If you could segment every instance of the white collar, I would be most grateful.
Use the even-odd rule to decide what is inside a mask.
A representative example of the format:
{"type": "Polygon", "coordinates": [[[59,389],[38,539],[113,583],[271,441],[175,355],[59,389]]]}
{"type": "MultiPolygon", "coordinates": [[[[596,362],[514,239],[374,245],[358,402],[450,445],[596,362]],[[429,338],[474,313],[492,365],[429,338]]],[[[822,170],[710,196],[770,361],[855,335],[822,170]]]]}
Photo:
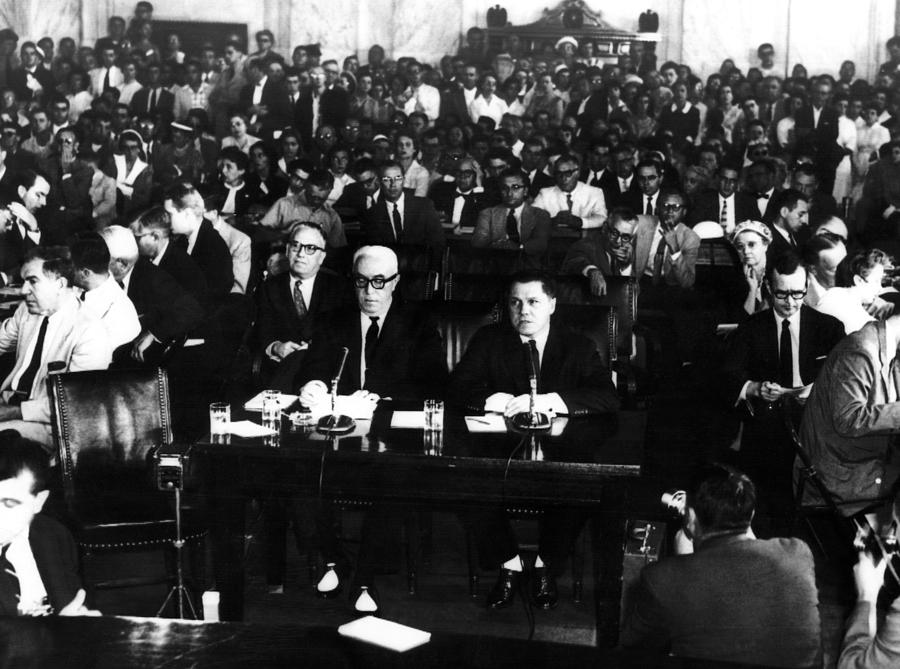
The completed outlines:
{"type": "MultiPolygon", "coordinates": [[[[693,106],[691,102],[687,101],[682,109],[682,113],[688,113],[693,106]]],[[[671,112],[678,112],[677,104],[673,103],[671,107],[671,112]]]]}

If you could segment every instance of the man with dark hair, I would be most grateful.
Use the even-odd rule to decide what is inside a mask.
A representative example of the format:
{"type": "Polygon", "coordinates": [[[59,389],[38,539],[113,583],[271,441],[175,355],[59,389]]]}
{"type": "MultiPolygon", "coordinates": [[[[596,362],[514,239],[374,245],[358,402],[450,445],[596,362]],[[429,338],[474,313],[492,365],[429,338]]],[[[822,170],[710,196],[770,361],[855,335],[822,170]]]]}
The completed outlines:
{"type": "Polygon", "coordinates": [[[838,113],[830,104],[832,85],[829,79],[820,77],[812,86],[809,105],[795,113],[796,124],[794,129],[799,149],[813,152],[819,184],[823,192],[832,193],[835,177],[835,169],[844,155],[837,143],[839,131],[838,113]]]}
{"type": "Polygon", "coordinates": [[[380,186],[376,164],[369,158],[361,158],[352,164],[350,172],[354,179],[352,183],[347,184],[340,196],[334,205],[334,209],[343,217],[351,219],[360,219],[364,213],[375,204],[380,193],[380,186]]]}
{"type": "Polygon", "coordinates": [[[10,184],[10,189],[13,193],[12,198],[0,213],[0,218],[5,230],[2,234],[3,243],[0,247],[0,268],[4,284],[14,283],[26,252],[31,249],[45,242],[37,215],[46,204],[50,189],[49,183],[44,176],[33,170],[23,170],[13,175],[10,184]]]}
{"type": "Polygon", "coordinates": [[[40,443],[49,451],[54,445],[50,423],[50,408],[46,381],[49,362],[61,361],[63,371],[77,371],[107,368],[112,351],[106,332],[98,317],[79,300],[72,288],[73,268],[66,247],[35,247],[27,252],[21,271],[25,299],[11,316],[0,325],[0,353],[15,352],[15,363],[13,369],[0,385],[0,429],[15,429],[24,436],[40,443]]]}
{"type": "Polygon", "coordinates": [[[791,188],[803,194],[808,199],[808,220],[810,228],[815,229],[818,225],[831,217],[838,215],[838,206],[836,200],[830,192],[823,192],[819,187],[819,179],[815,168],[808,164],[800,164],[793,171],[791,175],[791,188]]]}
{"type": "MultiPolygon", "coordinates": [[[[529,264],[536,267],[541,265],[549,243],[551,225],[549,213],[526,203],[529,183],[528,178],[521,170],[507,170],[499,176],[502,204],[484,209],[478,214],[472,241],[473,248],[489,248],[515,250],[521,251],[529,264]]],[[[467,164],[465,160],[460,165],[467,164]]]]}
{"type": "Polygon", "coordinates": [[[648,157],[641,160],[635,167],[634,178],[638,185],[638,190],[626,193],[618,200],[618,205],[626,207],[639,214],[650,216],[659,216],[660,212],[658,205],[660,190],[663,182],[664,172],[663,165],[655,159],[648,157]]]}
{"type": "Polygon", "coordinates": [[[752,216],[751,219],[769,223],[774,220],[777,212],[776,197],[778,193],[775,186],[777,172],[775,162],[770,158],[763,158],[752,163],[746,171],[745,194],[755,199],[759,216],[752,216]]]}
{"type": "MultiPolygon", "coordinates": [[[[516,274],[511,278],[507,305],[509,320],[501,324],[486,326],[477,332],[452,374],[447,390],[448,401],[468,411],[498,412],[509,417],[530,410],[528,366],[533,365],[537,373],[536,411],[576,416],[617,411],[619,400],[609,374],[601,362],[594,343],[583,335],[570,332],[551,319],[557,307],[555,283],[547,273],[531,270],[516,274]]],[[[500,568],[497,582],[487,597],[488,608],[503,608],[512,604],[523,572],[517,541],[503,509],[467,512],[466,519],[475,536],[482,562],[500,568]]],[[[571,508],[549,510],[541,517],[540,546],[531,584],[531,594],[536,606],[546,609],[555,608],[558,597],[556,577],[562,574],[567,555],[585,519],[583,514],[571,508]]]]}
{"type": "Polygon", "coordinates": [[[737,165],[726,162],[720,165],[716,174],[716,190],[711,189],[698,195],[689,213],[688,220],[692,226],[705,221],[714,221],[721,225],[725,236],[731,234],[737,224],[747,220],[759,220],[759,213],[754,201],[744,193],[737,190],[740,174],[740,169],[737,165]]]}
{"type": "Polygon", "coordinates": [[[161,67],[159,63],[152,61],[147,66],[145,87],[137,91],[131,99],[130,107],[133,114],[146,113],[156,116],[158,112],[165,112],[172,113],[175,99],[173,93],[164,87],[161,76],[161,67]]]}
{"type": "Polygon", "coordinates": [[[704,467],[688,490],[683,514],[684,534],[693,541],[678,555],[648,565],[642,570],[630,611],[626,611],[619,641],[627,648],[656,649],[689,659],[784,667],[808,667],[820,662],[820,626],[813,558],[807,544],[795,538],[756,539],[751,528],[756,502],[755,486],[747,476],[725,465],[704,467]]]}
{"type": "Polygon", "coordinates": [[[640,219],[631,210],[623,207],[615,207],[601,229],[589,232],[584,238],[574,243],[567,252],[562,265],[561,273],[581,275],[588,279],[591,293],[598,296],[604,296],[607,290],[605,276],[634,276],[634,256],[637,237],[636,230],[640,219]]]}
{"type": "Polygon", "coordinates": [[[95,232],[84,232],[77,235],[70,247],[74,271],[74,285],[82,289],[80,300],[99,317],[107,332],[110,344],[114,350],[119,347],[134,340],[140,333],[141,327],[135,307],[123,289],[111,275],[109,270],[110,256],[108,248],[102,237],[95,232]]]}
{"type": "Polygon", "coordinates": [[[843,325],[835,318],[818,312],[802,303],[807,292],[807,271],[796,254],[787,251],[767,264],[765,272],[773,307],[751,315],[731,336],[723,367],[724,397],[728,406],[737,408],[744,419],[744,427],[739,457],[742,467],[758,481],[764,492],[763,501],[777,513],[784,513],[791,503],[790,474],[794,451],[780,411],[767,411],[766,406],[782,399],[787,390],[812,384],[824,359],[845,334],[843,325]],[[780,504],[789,505],[782,509],[776,508],[780,504]]]}
{"type": "Polygon", "coordinates": [[[77,548],[68,530],[55,520],[40,513],[49,495],[50,470],[47,455],[39,445],[22,437],[14,430],[7,429],[0,432],[0,515],[0,563],[4,570],[4,577],[0,582],[0,616],[43,616],[55,613],[62,616],[101,615],[84,607],[85,595],[79,575],[77,548]]]}
{"type": "MultiPolygon", "coordinates": [[[[547,170],[548,156],[545,139],[536,136],[532,136],[525,140],[521,155],[522,169],[528,177],[530,183],[528,197],[532,200],[538,195],[541,189],[554,186],[556,181],[547,170]]],[[[597,184],[588,183],[593,186],[597,184]]]]}
{"type": "Polygon", "coordinates": [[[768,246],[767,256],[770,262],[787,251],[798,252],[801,243],[805,240],[808,230],[808,217],[809,209],[808,198],[797,190],[789,189],[781,193],[777,199],[777,214],[774,220],[769,225],[772,231],[772,243],[768,246]]]}
{"type": "Polygon", "coordinates": [[[66,127],[57,132],[52,150],[40,163],[41,170],[47,177],[50,188],[46,208],[39,215],[41,227],[52,239],[62,243],[73,234],[92,227],[93,223],[92,213],[93,209],[90,192],[93,175],[91,167],[81,160],[78,154],[80,144],[79,131],[73,127],[66,127]]]}

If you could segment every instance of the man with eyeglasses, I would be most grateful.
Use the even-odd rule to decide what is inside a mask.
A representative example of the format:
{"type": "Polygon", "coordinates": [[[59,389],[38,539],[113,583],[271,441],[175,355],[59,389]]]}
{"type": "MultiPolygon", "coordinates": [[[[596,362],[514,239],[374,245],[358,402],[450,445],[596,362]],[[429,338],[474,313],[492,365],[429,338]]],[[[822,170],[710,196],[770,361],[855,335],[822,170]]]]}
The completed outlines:
{"type": "MultiPolygon", "coordinates": [[[[303,160],[298,158],[291,162],[288,168],[290,179],[290,193],[276,201],[259,222],[260,227],[274,231],[279,239],[293,222],[300,220],[313,222],[320,226],[326,237],[328,249],[345,247],[347,242],[342,221],[337,212],[327,204],[328,195],[333,187],[335,177],[325,169],[306,170],[308,166],[303,160]]],[[[257,241],[263,239],[257,234],[257,241]]]]}
{"type": "Polygon", "coordinates": [[[363,218],[363,230],[368,244],[393,247],[407,245],[425,246],[429,248],[434,262],[438,262],[446,243],[443,231],[438,214],[430,199],[413,195],[412,191],[406,191],[403,187],[403,170],[397,162],[387,161],[380,166],[379,171],[381,194],[374,206],[367,210],[363,218]]]}
{"type": "Polygon", "coordinates": [[[525,140],[521,155],[522,169],[528,177],[530,184],[528,196],[532,202],[543,188],[552,187],[556,184],[553,177],[548,171],[548,155],[546,138],[533,136],[525,140]]]}
{"type": "Polygon", "coordinates": [[[602,189],[588,185],[579,181],[581,160],[574,154],[564,154],[557,159],[554,168],[555,186],[542,189],[534,201],[534,206],[548,212],[554,225],[560,227],[568,227],[576,230],[600,228],[607,217],[607,210],[602,189]]]}
{"type": "Polygon", "coordinates": [[[527,176],[519,170],[510,169],[500,175],[500,190],[503,201],[500,205],[484,209],[478,214],[477,223],[472,239],[472,247],[477,248],[490,248],[522,251],[528,265],[540,266],[548,247],[551,225],[549,214],[543,210],[527,204],[526,199],[529,184],[527,176]]]}
{"type": "Polygon", "coordinates": [[[802,303],[807,292],[808,277],[806,268],[796,254],[788,252],[767,263],[766,276],[773,307],[751,315],[731,336],[722,372],[724,397],[729,405],[738,409],[745,422],[738,457],[740,467],[759,483],[762,511],[782,514],[791,508],[791,467],[795,454],[780,411],[772,411],[772,406],[783,401],[786,391],[812,384],[824,360],[845,334],[843,325],[835,318],[818,312],[802,303]]]}
{"type": "MultiPolygon", "coordinates": [[[[356,304],[334,312],[329,318],[317,321],[307,355],[297,379],[301,404],[315,406],[327,401],[329,386],[345,346],[349,352],[337,391],[339,395],[353,395],[372,401],[416,402],[420,404],[424,398],[442,398],[448,377],[446,361],[437,327],[426,310],[402,304],[394,295],[400,278],[396,253],[385,246],[364,246],[354,254],[352,276],[356,304]]],[[[372,587],[379,555],[386,556],[399,553],[399,524],[396,510],[378,506],[366,515],[351,597],[357,610],[370,612],[378,608],[377,594],[372,587]]],[[[348,570],[347,561],[340,549],[339,540],[327,522],[319,522],[319,531],[323,556],[327,564],[335,565],[317,586],[318,595],[325,597],[335,595],[348,570]]]]}
{"type": "Polygon", "coordinates": [[[638,218],[631,210],[623,207],[616,207],[610,213],[609,217],[600,230],[592,231],[569,248],[562,264],[561,273],[581,275],[588,279],[590,292],[594,295],[601,296],[607,294],[606,276],[632,276],[634,272],[634,248],[638,218]]]}
{"type": "Polygon", "coordinates": [[[349,287],[344,279],[336,273],[322,267],[326,254],[326,237],[321,227],[311,222],[299,220],[292,224],[286,243],[286,253],[289,271],[269,277],[257,291],[258,312],[256,330],[256,342],[264,357],[263,374],[266,386],[289,392],[295,392],[294,378],[298,372],[311,338],[316,321],[343,307],[349,300],[349,287]]]}
{"type": "Polygon", "coordinates": [[[470,230],[474,228],[481,212],[488,204],[483,188],[477,185],[477,164],[473,158],[463,158],[457,162],[453,175],[454,180],[444,180],[434,183],[430,189],[429,196],[438,211],[454,226],[454,230],[470,230]]]}

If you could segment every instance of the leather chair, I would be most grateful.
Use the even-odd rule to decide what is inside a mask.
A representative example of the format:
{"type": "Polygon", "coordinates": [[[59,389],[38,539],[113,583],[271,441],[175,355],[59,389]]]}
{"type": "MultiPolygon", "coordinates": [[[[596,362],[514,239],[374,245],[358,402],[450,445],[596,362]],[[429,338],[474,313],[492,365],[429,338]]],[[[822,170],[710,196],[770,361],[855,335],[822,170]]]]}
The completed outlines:
{"type": "MultiPolygon", "coordinates": [[[[155,484],[153,458],[159,449],[173,450],[167,374],[163,369],[125,369],[50,374],[48,378],[53,432],[58,451],[66,513],[83,558],[96,551],[125,551],[150,547],[173,548],[176,535],[173,494],[158,490],[155,484]]],[[[91,586],[102,589],[172,582],[174,575],[154,578],[141,576],[97,581],[91,586]]],[[[200,543],[207,532],[186,509],[184,514],[183,537],[189,543],[200,543]]],[[[195,573],[201,573],[202,559],[195,559],[195,573]]],[[[196,557],[203,551],[193,550],[196,557]]]]}
{"type": "Polygon", "coordinates": [[[436,268],[432,268],[431,253],[427,247],[418,245],[402,245],[395,248],[398,259],[398,268],[400,275],[398,290],[403,300],[415,302],[426,301],[433,299],[439,288],[439,273],[436,268]]]}
{"type": "Polygon", "coordinates": [[[496,302],[502,298],[509,276],[523,268],[524,257],[520,252],[494,249],[476,249],[469,246],[452,245],[445,252],[443,266],[443,294],[446,301],[496,302]]]}

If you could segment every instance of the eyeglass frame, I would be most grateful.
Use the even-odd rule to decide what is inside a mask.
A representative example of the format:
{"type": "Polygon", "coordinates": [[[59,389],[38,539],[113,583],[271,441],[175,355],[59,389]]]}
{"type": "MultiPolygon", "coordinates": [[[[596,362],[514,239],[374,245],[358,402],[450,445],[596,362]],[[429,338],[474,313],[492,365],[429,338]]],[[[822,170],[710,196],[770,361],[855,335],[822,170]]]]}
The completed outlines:
{"type": "Polygon", "coordinates": [[[302,254],[304,255],[311,256],[318,252],[323,252],[327,249],[313,244],[303,244],[292,240],[286,243],[286,249],[288,253],[294,253],[298,255],[302,254]]]}
{"type": "Polygon", "coordinates": [[[382,290],[389,283],[399,277],[399,272],[387,277],[379,275],[370,278],[359,274],[353,274],[351,277],[352,282],[356,288],[364,290],[369,286],[376,290],[382,290]],[[380,283],[382,285],[376,285],[380,283]]]}
{"type": "Polygon", "coordinates": [[[775,290],[770,290],[771,296],[775,299],[782,300],[793,299],[799,301],[804,299],[808,293],[807,289],[801,290],[791,291],[775,290]]]}

